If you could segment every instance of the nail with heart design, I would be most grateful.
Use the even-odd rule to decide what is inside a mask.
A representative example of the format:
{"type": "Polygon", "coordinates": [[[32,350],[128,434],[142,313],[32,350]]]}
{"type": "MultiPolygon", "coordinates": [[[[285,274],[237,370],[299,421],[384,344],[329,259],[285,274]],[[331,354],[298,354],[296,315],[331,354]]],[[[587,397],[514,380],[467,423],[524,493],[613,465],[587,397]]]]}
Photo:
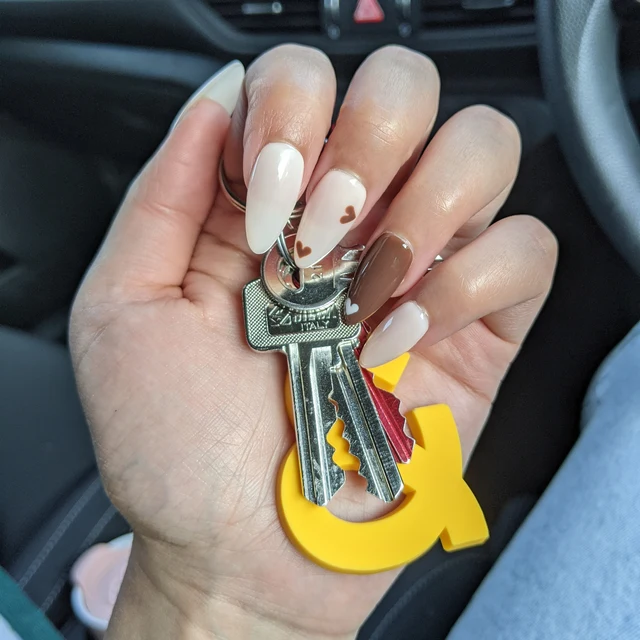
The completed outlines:
{"type": "Polygon", "coordinates": [[[350,298],[347,298],[345,302],[345,314],[349,316],[357,313],[359,309],[359,305],[357,303],[353,303],[350,298]]]}
{"type": "Polygon", "coordinates": [[[394,293],[404,278],[411,265],[413,258],[413,251],[407,240],[391,232],[386,232],[379,236],[366,252],[359,265],[350,287],[349,294],[350,307],[345,309],[345,321],[350,324],[356,324],[363,321],[377,311],[394,293]]]}
{"type": "Polygon", "coordinates": [[[303,242],[298,241],[297,240],[295,249],[297,254],[298,255],[302,257],[308,256],[312,251],[311,247],[306,246],[301,243],[303,242]]]}
{"type": "Polygon", "coordinates": [[[356,216],[355,210],[353,206],[350,205],[345,208],[345,214],[340,219],[340,224],[346,224],[355,220],[356,216]]]}
{"type": "Polygon", "coordinates": [[[323,176],[309,197],[299,226],[294,257],[299,268],[306,268],[319,261],[335,248],[353,225],[361,213],[366,200],[366,188],[353,174],[335,168],[323,176]],[[302,254],[297,246],[311,248],[310,252],[302,254]]]}

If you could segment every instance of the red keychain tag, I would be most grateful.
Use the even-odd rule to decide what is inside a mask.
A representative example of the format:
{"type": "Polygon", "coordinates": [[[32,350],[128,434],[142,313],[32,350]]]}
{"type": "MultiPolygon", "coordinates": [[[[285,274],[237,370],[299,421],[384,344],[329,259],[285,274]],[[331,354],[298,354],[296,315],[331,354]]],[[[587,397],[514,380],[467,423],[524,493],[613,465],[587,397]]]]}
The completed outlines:
{"type": "MultiPolygon", "coordinates": [[[[376,408],[397,461],[403,463],[409,463],[413,451],[414,439],[408,434],[405,417],[400,412],[400,400],[393,394],[377,387],[373,382],[373,375],[367,369],[362,368],[363,375],[367,384],[368,390],[376,408]]],[[[363,346],[372,331],[366,323],[362,323],[362,328],[359,347],[355,350],[358,358],[363,346]]]]}

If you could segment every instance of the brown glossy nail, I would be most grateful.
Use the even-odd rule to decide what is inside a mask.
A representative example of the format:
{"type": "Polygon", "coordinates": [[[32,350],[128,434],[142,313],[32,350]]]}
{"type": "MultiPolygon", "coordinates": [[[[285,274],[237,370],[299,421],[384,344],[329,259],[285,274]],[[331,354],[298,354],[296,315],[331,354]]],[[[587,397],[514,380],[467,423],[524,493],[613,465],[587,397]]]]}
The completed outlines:
{"type": "Polygon", "coordinates": [[[413,252],[409,243],[401,237],[389,232],[383,234],[378,238],[365,254],[357,270],[350,288],[348,297],[345,303],[345,321],[350,324],[355,324],[364,320],[377,311],[391,296],[403,280],[412,262],[413,252]]]}

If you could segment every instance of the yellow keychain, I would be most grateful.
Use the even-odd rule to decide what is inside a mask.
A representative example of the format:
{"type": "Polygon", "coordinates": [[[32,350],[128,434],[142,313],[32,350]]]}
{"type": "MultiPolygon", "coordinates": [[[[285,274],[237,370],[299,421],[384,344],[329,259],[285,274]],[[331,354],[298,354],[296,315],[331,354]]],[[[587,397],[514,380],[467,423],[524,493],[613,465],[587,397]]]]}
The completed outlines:
{"type": "MultiPolygon", "coordinates": [[[[415,441],[413,454],[409,463],[398,465],[404,485],[402,501],[393,511],[374,521],[355,523],[342,520],[325,508],[308,501],[303,495],[296,445],[290,449],[281,465],[277,488],[277,499],[281,522],[291,541],[305,556],[325,568],[340,572],[362,574],[381,572],[405,565],[425,553],[439,538],[446,550],[451,551],[482,544],[488,539],[489,534],[485,518],[475,497],[463,478],[462,455],[457,429],[449,407],[444,404],[414,409],[405,416],[415,441]]],[[[342,437],[343,421],[337,420],[329,433],[328,440],[336,450],[332,460],[345,471],[356,471],[360,462],[349,453],[349,445],[342,437]]],[[[409,359],[406,354],[392,362],[372,370],[375,385],[390,392],[394,390],[409,359]]],[[[287,387],[286,399],[289,416],[292,421],[290,394],[287,387]]]]}

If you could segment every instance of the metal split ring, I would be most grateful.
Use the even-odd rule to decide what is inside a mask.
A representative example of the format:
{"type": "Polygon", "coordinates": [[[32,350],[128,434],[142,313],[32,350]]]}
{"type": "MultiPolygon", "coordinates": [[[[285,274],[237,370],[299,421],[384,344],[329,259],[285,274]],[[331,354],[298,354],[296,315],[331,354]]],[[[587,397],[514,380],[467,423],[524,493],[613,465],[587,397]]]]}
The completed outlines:
{"type": "Polygon", "coordinates": [[[438,254],[435,258],[432,264],[427,268],[426,273],[428,273],[434,269],[437,266],[444,261],[444,258],[440,255],[438,254]]]}
{"type": "MultiPolygon", "coordinates": [[[[218,168],[218,178],[224,194],[228,201],[237,209],[242,212],[246,212],[246,203],[239,197],[235,194],[231,188],[223,167],[223,159],[221,159],[218,168]]],[[[287,247],[284,231],[281,232],[276,241],[277,248],[282,257],[290,267],[297,270],[297,267],[290,252],[287,247]]],[[[298,202],[292,212],[292,217],[299,218],[304,208],[304,203],[298,202]]]]}

